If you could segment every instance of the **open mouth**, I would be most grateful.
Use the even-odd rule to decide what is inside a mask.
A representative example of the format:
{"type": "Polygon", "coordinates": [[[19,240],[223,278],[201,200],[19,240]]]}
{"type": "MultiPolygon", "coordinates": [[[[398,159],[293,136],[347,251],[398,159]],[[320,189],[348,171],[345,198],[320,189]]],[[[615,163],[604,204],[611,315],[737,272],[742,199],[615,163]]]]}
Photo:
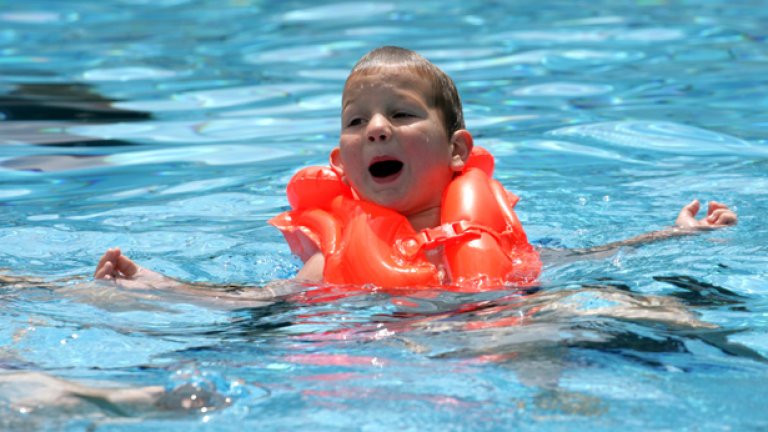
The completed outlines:
{"type": "Polygon", "coordinates": [[[401,161],[393,159],[388,159],[386,160],[382,160],[374,161],[368,168],[370,173],[374,179],[381,181],[394,180],[399,175],[402,170],[404,165],[401,161]]]}

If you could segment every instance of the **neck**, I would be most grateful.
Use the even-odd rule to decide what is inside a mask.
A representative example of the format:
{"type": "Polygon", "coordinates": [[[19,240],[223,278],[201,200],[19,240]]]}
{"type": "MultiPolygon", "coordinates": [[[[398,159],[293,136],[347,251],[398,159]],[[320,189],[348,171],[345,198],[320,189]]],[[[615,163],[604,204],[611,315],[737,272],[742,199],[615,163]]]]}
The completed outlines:
{"type": "Polygon", "coordinates": [[[414,230],[419,231],[427,228],[431,228],[440,225],[441,219],[441,210],[440,205],[436,207],[432,207],[414,214],[407,216],[407,218],[414,230]]]}

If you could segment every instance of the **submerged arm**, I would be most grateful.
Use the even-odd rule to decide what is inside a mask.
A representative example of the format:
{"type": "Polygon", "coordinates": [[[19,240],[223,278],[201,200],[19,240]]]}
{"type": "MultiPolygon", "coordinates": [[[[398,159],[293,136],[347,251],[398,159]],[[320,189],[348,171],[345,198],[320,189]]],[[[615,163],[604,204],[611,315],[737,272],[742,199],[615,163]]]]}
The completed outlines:
{"type": "Polygon", "coordinates": [[[713,201],[709,202],[706,216],[698,220],[695,218],[701,207],[699,200],[694,200],[683,207],[678,216],[673,227],[646,233],[627,239],[593,247],[567,250],[542,250],[541,254],[545,260],[582,257],[586,255],[596,255],[601,256],[607,253],[612,253],[622,247],[629,246],[637,246],[677,237],[696,234],[705,231],[735,225],[738,219],[736,213],[724,204],[713,201]]]}
{"type": "Polygon", "coordinates": [[[301,285],[289,280],[277,280],[260,287],[236,285],[197,283],[184,282],[142,267],[123,255],[119,248],[113,248],[107,250],[100,260],[94,273],[94,279],[112,281],[118,286],[124,288],[141,290],[154,289],[162,290],[185,296],[201,299],[207,298],[212,301],[219,303],[249,301],[269,301],[281,296],[292,294],[301,289],[301,285]]]}

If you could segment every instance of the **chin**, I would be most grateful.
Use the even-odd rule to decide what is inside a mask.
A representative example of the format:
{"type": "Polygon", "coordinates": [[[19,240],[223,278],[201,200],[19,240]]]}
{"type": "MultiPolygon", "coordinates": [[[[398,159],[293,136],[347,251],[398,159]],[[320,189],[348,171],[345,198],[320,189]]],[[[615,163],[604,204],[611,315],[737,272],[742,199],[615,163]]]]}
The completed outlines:
{"type": "Polygon", "coordinates": [[[390,199],[377,199],[375,200],[369,200],[369,201],[379,205],[395,211],[402,212],[404,206],[396,200],[390,199]]]}
{"type": "Polygon", "coordinates": [[[358,196],[365,200],[376,204],[385,207],[396,210],[404,204],[403,199],[396,193],[384,191],[379,191],[375,193],[369,194],[362,193],[358,189],[358,196]]]}

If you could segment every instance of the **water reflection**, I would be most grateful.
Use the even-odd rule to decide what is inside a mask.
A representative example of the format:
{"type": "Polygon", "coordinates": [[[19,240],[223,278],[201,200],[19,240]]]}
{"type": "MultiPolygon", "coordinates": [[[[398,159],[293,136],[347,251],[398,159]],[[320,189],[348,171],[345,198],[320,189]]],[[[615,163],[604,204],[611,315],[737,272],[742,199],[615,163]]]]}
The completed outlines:
{"type": "Polygon", "coordinates": [[[0,112],[6,121],[36,121],[111,122],[145,121],[151,118],[151,114],[141,111],[118,109],[113,106],[114,100],[105,97],[97,92],[89,85],[77,83],[44,83],[21,84],[13,86],[7,93],[0,95],[0,112]]]}
{"type": "MultiPolygon", "coordinates": [[[[130,141],[108,137],[97,137],[87,134],[81,134],[69,129],[75,124],[91,124],[141,122],[151,119],[151,114],[141,111],[116,108],[112,105],[114,100],[104,97],[88,85],[76,83],[36,83],[13,85],[7,93],[0,95],[0,115],[4,118],[0,123],[0,145],[36,145],[52,147],[83,148],[108,148],[134,145],[130,141]]],[[[80,169],[105,165],[104,157],[100,155],[77,153],[50,153],[14,157],[0,161],[0,167],[9,169],[27,171],[63,171],[80,169]]]]}
{"type": "Polygon", "coordinates": [[[146,428],[229,427],[234,424],[277,429],[412,428],[415,423],[426,429],[605,429],[635,421],[649,428],[678,429],[721,421],[732,428],[759,429],[766,353],[764,216],[766,182],[764,62],[765,9],[722,2],[695,4],[564,2],[548,5],[495,2],[412,2],[311,4],[304,2],[161,0],[74,1],[13,4],[0,13],[1,117],[0,263],[20,271],[53,277],[90,273],[94,258],[107,246],[124,244],[149,264],[186,280],[248,282],[291,277],[298,265],[264,220],[287,206],[282,190],[297,167],[323,162],[338,137],[340,90],[353,61],[373,46],[395,44],[417,49],[453,75],[462,94],[469,128],[498,158],[498,179],[523,197],[518,211],[531,238],[541,245],[583,247],[668,224],[679,204],[695,197],[732,201],[744,216],[736,229],[612,255],[590,262],[548,266],[539,292],[469,296],[319,292],[304,286],[282,297],[266,299],[240,288],[181,293],[153,290],[130,292],[114,288],[0,276],[0,302],[5,310],[0,365],[7,372],[42,371],[0,387],[0,429],[128,428],[140,420],[146,428]],[[166,398],[133,408],[113,397],[155,386],[166,398]],[[61,409],[10,404],[36,390],[65,402],[61,409]],[[100,394],[83,388],[112,386],[100,394]]]}
{"type": "MultiPolygon", "coordinates": [[[[134,301],[121,301],[122,311],[112,311],[112,318],[98,327],[115,329],[125,337],[139,332],[146,338],[165,340],[154,356],[165,358],[176,372],[165,386],[100,389],[42,374],[16,373],[0,375],[3,384],[0,399],[11,401],[16,412],[7,414],[5,422],[19,419],[18,410],[45,412],[52,419],[77,413],[84,416],[96,412],[114,417],[180,415],[191,412],[201,415],[258,398],[275,398],[282,390],[281,371],[290,370],[297,382],[312,382],[311,388],[302,392],[305,403],[318,404],[332,400],[342,404],[354,404],[361,396],[386,401],[393,397],[384,382],[372,378],[380,373],[403,377],[422,374],[425,366],[441,369],[451,365],[455,379],[480,380],[482,368],[503,367],[513,372],[521,384],[534,390],[530,397],[520,392],[520,402],[530,400],[536,410],[565,412],[582,416],[596,415],[605,410],[603,399],[570,389],[562,381],[571,369],[584,369],[579,359],[590,357],[586,352],[612,353],[615,361],[624,361],[644,369],[695,371],[703,367],[730,367],[731,358],[767,363],[765,356],[728,338],[735,333],[700,320],[693,308],[746,307],[750,298],[683,275],[657,278],[681,290],[665,297],[635,294],[624,284],[585,285],[578,289],[551,287],[525,294],[500,292],[470,295],[428,291],[395,297],[328,287],[307,288],[288,282],[279,296],[265,297],[259,288],[216,288],[209,286],[187,292],[127,290],[89,283],[79,288],[46,284],[58,296],[113,309],[116,293],[134,301]],[[234,310],[230,312],[179,314],[187,302],[234,310]],[[167,343],[182,335],[187,347],[167,343]],[[221,373],[200,365],[215,364],[227,372],[221,373]],[[135,314],[153,304],[152,315],[135,314]],[[712,348],[704,356],[696,343],[712,348]],[[245,308],[249,298],[262,303],[245,308]],[[254,374],[260,377],[257,383],[245,378],[254,374]],[[238,359],[229,358],[227,352],[238,352],[238,359]],[[335,298],[330,302],[317,302],[321,298],[335,298]]],[[[432,393],[398,393],[398,400],[419,400],[430,405],[446,403],[465,405],[468,387],[452,384],[451,391],[437,389],[432,393]]],[[[20,289],[24,284],[36,285],[42,281],[5,277],[3,300],[22,304],[30,294],[39,302],[39,295],[20,289]]],[[[23,341],[40,337],[46,326],[60,322],[72,326],[83,319],[75,312],[69,317],[50,315],[51,324],[37,323],[38,330],[19,333],[13,349],[39,345],[23,341]]],[[[77,338],[103,344],[104,336],[89,336],[87,329],[77,338]]],[[[18,351],[19,360],[30,356],[18,351]]],[[[78,355],[73,351],[68,354],[73,361],[78,355]]]]}

